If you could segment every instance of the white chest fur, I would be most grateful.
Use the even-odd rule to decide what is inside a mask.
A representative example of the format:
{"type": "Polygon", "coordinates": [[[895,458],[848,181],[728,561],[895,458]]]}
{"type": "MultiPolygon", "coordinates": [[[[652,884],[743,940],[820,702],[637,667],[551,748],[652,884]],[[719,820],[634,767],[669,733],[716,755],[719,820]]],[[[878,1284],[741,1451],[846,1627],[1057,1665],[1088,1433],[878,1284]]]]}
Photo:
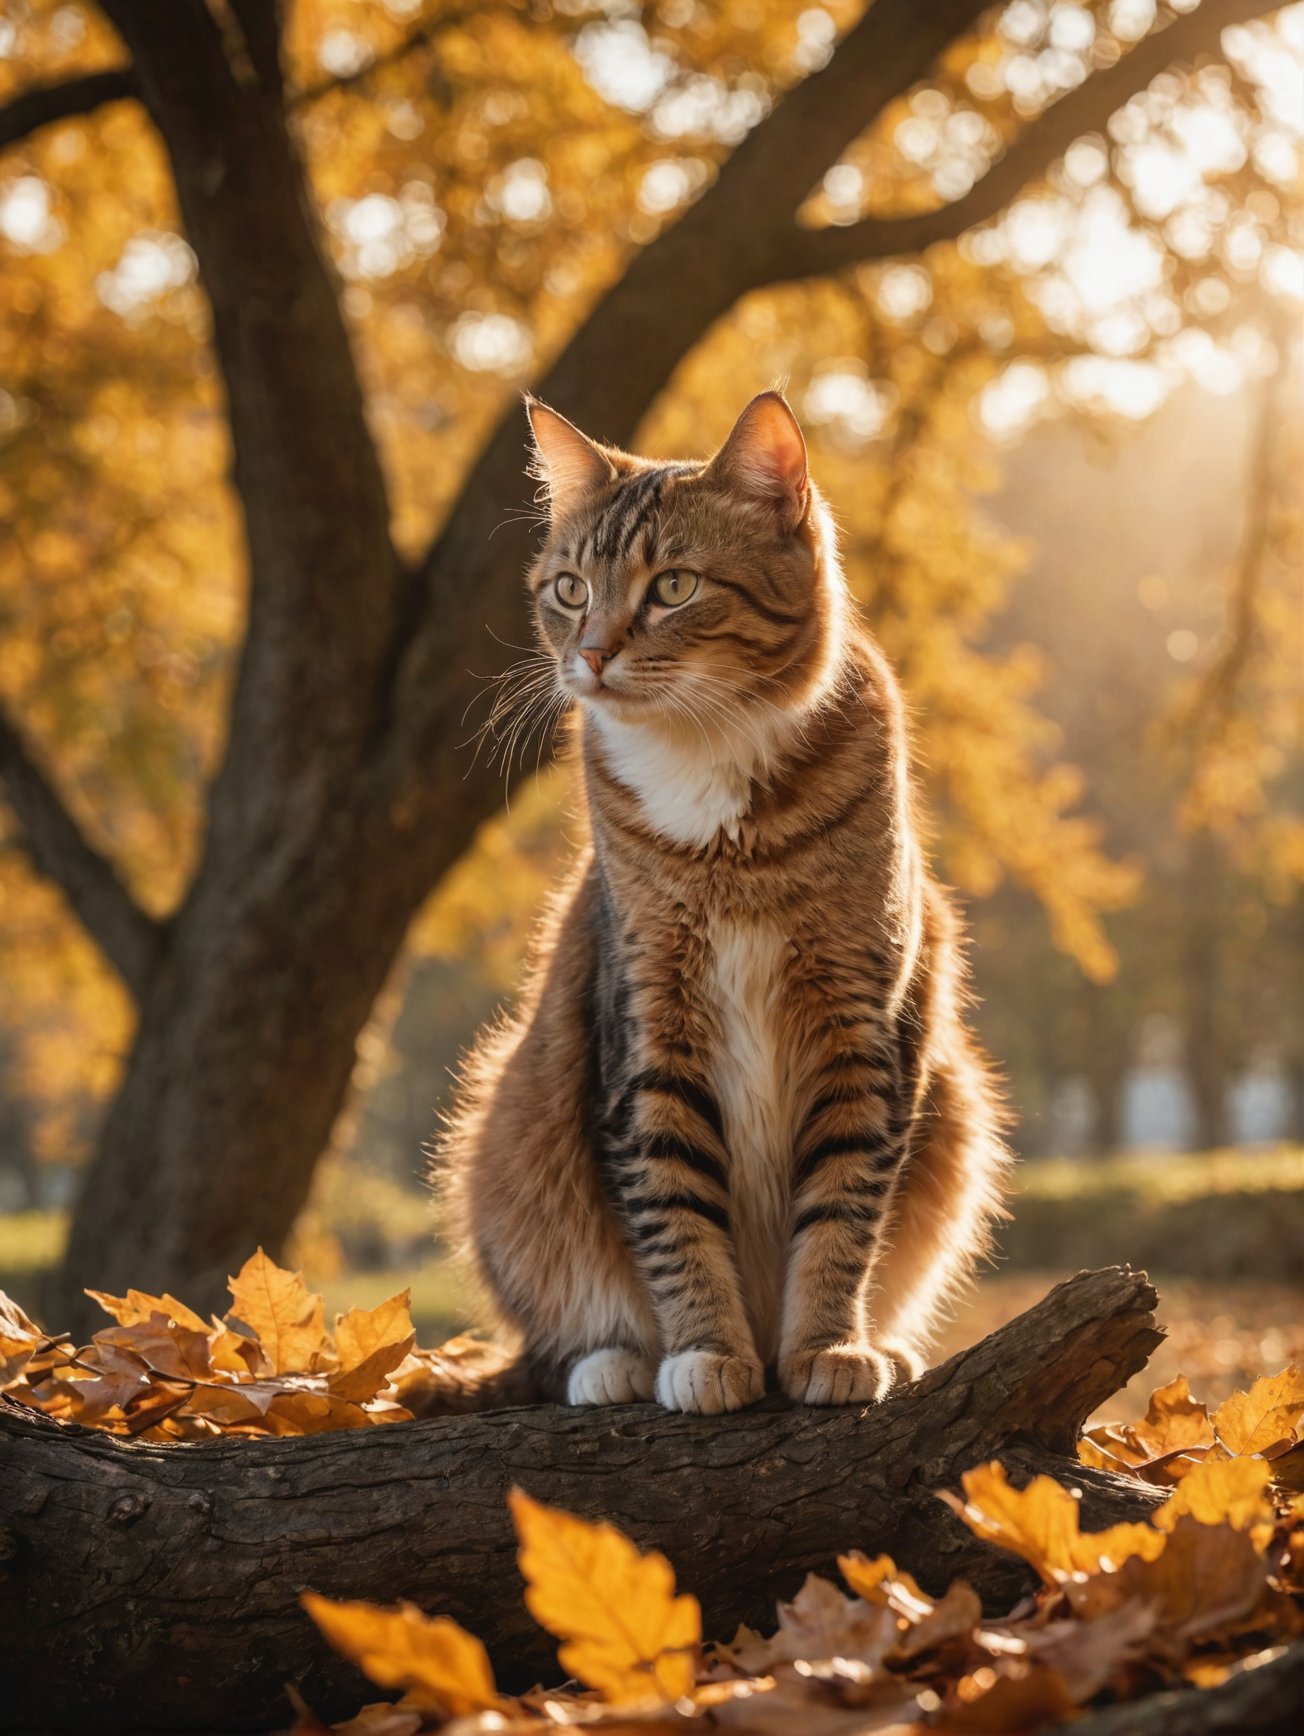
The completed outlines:
{"type": "Polygon", "coordinates": [[[622,722],[597,706],[589,712],[611,772],[637,795],[650,824],[674,845],[702,848],[722,830],[735,840],[750,803],[753,780],[764,780],[770,761],[798,726],[794,719],[778,710],[717,727],[680,723],[676,727],[622,722]]]}
{"type": "Polygon", "coordinates": [[[713,961],[711,990],[717,1016],[718,1044],[712,1066],[712,1086],[721,1110],[730,1169],[730,1212],[746,1305],[762,1360],[770,1360],[776,1353],[786,1241],[792,1124],[791,1058],[779,1053],[780,1005],[788,943],[778,930],[765,922],[748,921],[715,923],[711,930],[713,961]]]}

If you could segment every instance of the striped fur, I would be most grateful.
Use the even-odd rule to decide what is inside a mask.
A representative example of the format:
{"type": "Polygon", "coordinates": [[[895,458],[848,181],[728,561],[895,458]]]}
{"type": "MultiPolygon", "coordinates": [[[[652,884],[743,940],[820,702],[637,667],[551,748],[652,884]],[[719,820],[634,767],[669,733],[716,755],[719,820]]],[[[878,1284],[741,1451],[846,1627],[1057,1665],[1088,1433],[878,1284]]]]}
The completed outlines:
{"type": "Polygon", "coordinates": [[[829,517],[806,477],[804,445],[784,402],[770,393],[751,405],[712,464],[653,464],[592,443],[541,405],[530,412],[552,499],[551,535],[529,578],[540,637],[577,712],[589,838],[543,927],[518,1011],[481,1040],[466,1070],[436,1164],[448,1212],[500,1327],[512,1330],[548,1388],[580,1404],[656,1397],[669,1408],[714,1412],[759,1398],[768,1370],[790,1396],[809,1403],[867,1402],[918,1370],[937,1317],[983,1247],[1006,1165],[990,1074],[963,1022],[965,968],[949,897],[929,875],[919,844],[901,696],[888,666],[848,600],[829,517]],[[662,607],[651,587],[666,570],[698,577],[689,602],[662,607]]]}

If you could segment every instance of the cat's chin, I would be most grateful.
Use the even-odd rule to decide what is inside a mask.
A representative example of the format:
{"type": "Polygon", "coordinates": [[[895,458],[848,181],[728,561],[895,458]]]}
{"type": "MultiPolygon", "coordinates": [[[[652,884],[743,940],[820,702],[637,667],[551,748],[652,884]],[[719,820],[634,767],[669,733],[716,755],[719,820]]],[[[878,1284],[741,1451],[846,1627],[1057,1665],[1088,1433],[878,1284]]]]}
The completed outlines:
{"type": "Polygon", "coordinates": [[[605,685],[584,691],[575,692],[575,696],[591,715],[626,723],[634,723],[650,720],[662,714],[661,707],[647,695],[627,692],[605,685]]]}

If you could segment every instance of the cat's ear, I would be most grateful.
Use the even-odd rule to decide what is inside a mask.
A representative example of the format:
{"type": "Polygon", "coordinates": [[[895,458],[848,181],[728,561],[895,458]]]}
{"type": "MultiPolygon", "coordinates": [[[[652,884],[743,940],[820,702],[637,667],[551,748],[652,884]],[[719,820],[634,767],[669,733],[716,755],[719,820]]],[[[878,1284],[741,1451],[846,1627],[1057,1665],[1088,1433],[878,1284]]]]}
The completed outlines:
{"type": "Polygon", "coordinates": [[[719,483],[776,508],[789,529],[799,524],[806,510],[808,491],[807,453],[804,439],[794,414],[779,391],[768,391],[754,398],[743,411],[725,443],[709,466],[708,473],[719,483]]]}
{"type": "Polygon", "coordinates": [[[526,396],[525,406],[533,440],[535,461],[530,470],[546,485],[551,514],[554,519],[564,516],[589,492],[614,478],[614,468],[600,449],[564,417],[536,399],[526,396]]]}

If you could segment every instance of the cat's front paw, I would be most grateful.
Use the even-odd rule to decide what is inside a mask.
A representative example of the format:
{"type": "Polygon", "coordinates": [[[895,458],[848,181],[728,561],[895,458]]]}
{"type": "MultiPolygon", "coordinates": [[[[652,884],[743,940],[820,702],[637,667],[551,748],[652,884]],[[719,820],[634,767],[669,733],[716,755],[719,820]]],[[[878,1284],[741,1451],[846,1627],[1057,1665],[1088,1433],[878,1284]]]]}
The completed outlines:
{"type": "Polygon", "coordinates": [[[664,1358],[656,1376],[656,1398],[668,1410],[707,1414],[736,1410],[757,1401],[764,1395],[764,1370],[757,1359],[700,1350],[690,1350],[664,1358]]]}
{"type": "Polygon", "coordinates": [[[779,1379],[783,1390],[799,1404],[826,1406],[877,1402],[885,1397],[893,1384],[898,1371],[892,1356],[868,1345],[844,1344],[821,1348],[801,1350],[780,1356],[779,1379]]]}
{"type": "Polygon", "coordinates": [[[567,1384],[567,1402],[571,1405],[606,1405],[651,1400],[654,1391],[655,1367],[652,1359],[636,1351],[613,1347],[594,1351],[579,1360],[570,1371],[567,1384]]]}

